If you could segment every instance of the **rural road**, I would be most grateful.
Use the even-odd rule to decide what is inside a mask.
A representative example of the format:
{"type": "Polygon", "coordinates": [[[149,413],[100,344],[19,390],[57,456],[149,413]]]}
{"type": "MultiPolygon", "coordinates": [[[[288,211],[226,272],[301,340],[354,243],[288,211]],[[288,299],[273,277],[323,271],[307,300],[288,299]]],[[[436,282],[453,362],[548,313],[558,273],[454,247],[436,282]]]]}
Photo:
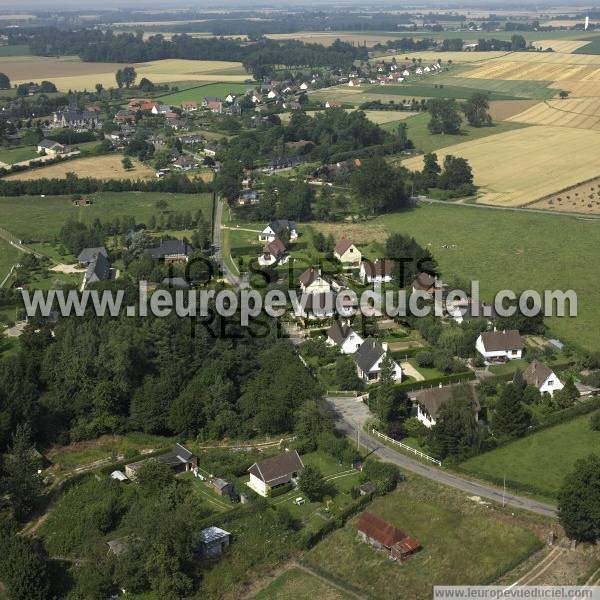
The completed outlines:
{"type": "Polygon", "coordinates": [[[457,489],[469,494],[492,500],[498,503],[502,503],[504,495],[504,503],[512,507],[536,513],[548,517],[556,517],[557,511],[555,507],[532,499],[515,495],[508,492],[503,494],[502,490],[487,484],[468,480],[439,468],[426,465],[388,447],[383,445],[375,438],[363,430],[363,425],[371,415],[367,407],[362,401],[351,398],[327,397],[325,399],[332,410],[337,429],[356,441],[360,430],[360,444],[384,461],[393,463],[406,470],[457,489]]]}
{"type": "Polygon", "coordinates": [[[217,206],[215,212],[215,216],[213,236],[214,255],[222,271],[224,278],[234,287],[240,289],[249,287],[247,282],[241,279],[230,270],[226,263],[222,254],[221,236],[222,222],[222,217],[224,202],[219,198],[217,201],[217,206]]]}

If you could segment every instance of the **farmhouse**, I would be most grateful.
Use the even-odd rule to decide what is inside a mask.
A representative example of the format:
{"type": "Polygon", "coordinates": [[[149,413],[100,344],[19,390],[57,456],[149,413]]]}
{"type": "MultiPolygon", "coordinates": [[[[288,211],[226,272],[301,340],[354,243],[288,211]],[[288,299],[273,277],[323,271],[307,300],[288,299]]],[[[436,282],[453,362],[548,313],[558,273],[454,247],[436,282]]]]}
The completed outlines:
{"type": "Polygon", "coordinates": [[[302,461],[296,450],[291,451],[287,451],[277,456],[255,463],[249,468],[250,478],[247,485],[260,495],[264,497],[268,497],[273,489],[286,484],[293,483],[300,473],[304,468],[302,461]]]}
{"type": "Polygon", "coordinates": [[[200,542],[197,553],[208,558],[216,558],[220,556],[230,544],[232,534],[216,526],[212,526],[202,530],[200,533],[200,542]]]}
{"type": "MultiPolygon", "coordinates": [[[[387,344],[382,344],[373,338],[367,338],[360,346],[352,356],[356,364],[358,376],[365,382],[369,384],[379,381],[381,374],[382,363],[386,357],[387,348],[387,344]]],[[[403,373],[401,368],[396,362],[392,360],[393,378],[396,382],[401,382],[403,373]]]]}
{"type": "Polygon", "coordinates": [[[362,257],[361,253],[355,245],[351,241],[344,237],[334,248],[334,257],[342,263],[353,266],[357,266],[360,264],[362,257]]]}
{"type": "Polygon", "coordinates": [[[369,512],[365,511],[361,515],[357,524],[357,529],[358,537],[375,548],[387,551],[391,559],[404,561],[416,552],[422,549],[422,545],[416,538],[412,538],[389,523],[369,512]]]}
{"type": "Polygon", "coordinates": [[[162,259],[166,262],[184,261],[187,262],[192,248],[186,243],[181,240],[171,239],[169,240],[162,240],[159,246],[146,250],[152,259],[162,259]]]}
{"type": "Polygon", "coordinates": [[[317,294],[326,293],[331,291],[331,285],[321,274],[320,270],[313,267],[310,267],[300,275],[299,280],[301,291],[308,294],[317,294]]]}
{"type": "Polygon", "coordinates": [[[176,473],[190,471],[197,466],[197,457],[182,445],[177,442],[169,452],[157,457],[146,459],[125,465],[125,474],[130,479],[135,479],[140,468],[151,460],[155,460],[167,465],[176,473]]]}
{"type": "Polygon", "coordinates": [[[108,255],[105,246],[100,247],[90,248],[84,248],[78,256],[78,262],[82,265],[88,266],[99,254],[103,254],[106,258],[108,255]]]}
{"type": "Polygon", "coordinates": [[[394,261],[388,259],[380,260],[378,259],[373,262],[369,260],[363,260],[360,265],[360,272],[359,277],[362,283],[387,283],[392,281],[393,277],[393,272],[395,264],[394,261]]]}
{"type": "Polygon", "coordinates": [[[282,231],[288,229],[290,241],[298,238],[298,235],[295,222],[284,219],[281,219],[270,222],[258,236],[259,241],[273,242],[282,231]]]}
{"type": "Polygon", "coordinates": [[[102,281],[108,281],[111,277],[111,265],[106,255],[102,253],[98,253],[88,265],[84,277],[82,284],[82,289],[85,289],[88,285],[102,281]]]}
{"type": "Polygon", "coordinates": [[[529,385],[535,386],[541,393],[548,393],[552,396],[555,391],[562,389],[564,385],[550,368],[536,360],[534,360],[523,373],[523,377],[526,383],[529,385]]]}
{"type": "Polygon", "coordinates": [[[76,108],[70,108],[65,111],[58,111],[53,113],[53,121],[52,126],[55,128],[70,128],[78,130],[100,129],[102,127],[102,123],[98,117],[98,113],[94,111],[82,111],[76,108]]]}
{"type": "Polygon", "coordinates": [[[487,331],[480,334],[476,342],[476,349],[485,359],[494,362],[503,362],[506,360],[518,359],[522,358],[523,350],[523,344],[522,339],[518,330],[505,330],[503,331],[487,331]]]}
{"type": "Polygon", "coordinates": [[[341,354],[354,354],[363,343],[364,339],[352,329],[349,324],[345,324],[340,320],[336,320],[327,331],[327,336],[326,343],[330,346],[339,346],[341,354]]]}
{"type": "MultiPolygon", "coordinates": [[[[444,386],[440,383],[438,387],[423,390],[419,392],[416,399],[417,405],[417,419],[427,427],[432,428],[436,423],[440,407],[450,400],[455,388],[451,386],[444,386]]],[[[467,387],[470,390],[476,421],[481,410],[479,402],[475,396],[473,386],[467,387]]]]}
{"type": "Polygon", "coordinates": [[[44,154],[51,157],[67,153],[69,148],[55,141],[47,139],[44,139],[38,143],[37,150],[38,154],[44,154]]]}
{"type": "Polygon", "coordinates": [[[270,266],[276,263],[285,261],[284,260],[286,250],[285,246],[281,240],[275,238],[275,240],[266,244],[263,248],[263,253],[259,256],[258,261],[259,265],[264,266],[270,266]]]}

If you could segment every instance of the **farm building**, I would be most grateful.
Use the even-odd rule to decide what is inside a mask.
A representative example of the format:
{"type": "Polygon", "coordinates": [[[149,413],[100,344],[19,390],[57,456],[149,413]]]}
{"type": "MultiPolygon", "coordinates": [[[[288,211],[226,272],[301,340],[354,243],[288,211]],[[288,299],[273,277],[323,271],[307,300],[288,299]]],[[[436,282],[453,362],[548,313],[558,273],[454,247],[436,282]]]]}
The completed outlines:
{"type": "Polygon", "coordinates": [[[334,256],[337,260],[346,265],[357,266],[360,264],[362,258],[362,254],[352,242],[346,238],[342,238],[338,244],[334,247],[334,256]]]}
{"type": "Polygon", "coordinates": [[[391,559],[404,561],[412,555],[422,549],[421,543],[415,538],[409,536],[384,520],[369,512],[365,511],[361,515],[357,524],[358,537],[363,541],[378,549],[387,551],[391,559]]]}
{"type": "Polygon", "coordinates": [[[261,496],[268,497],[273,489],[293,482],[304,468],[302,461],[297,451],[287,451],[277,456],[271,457],[259,462],[253,464],[248,470],[250,474],[250,478],[247,485],[261,496]]]}
{"type": "Polygon", "coordinates": [[[220,556],[230,544],[232,534],[216,526],[212,526],[202,530],[200,533],[200,543],[197,552],[202,556],[210,558],[216,558],[220,556]]]}
{"type": "MultiPolygon", "coordinates": [[[[358,376],[366,383],[370,384],[380,380],[382,364],[387,355],[387,344],[383,345],[373,338],[367,338],[360,346],[352,356],[356,364],[358,376]]],[[[396,362],[392,360],[393,378],[397,383],[401,382],[403,374],[402,369],[396,362]]]]}
{"type": "Polygon", "coordinates": [[[482,332],[477,339],[476,344],[477,351],[487,360],[493,362],[503,362],[507,360],[518,359],[522,358],[524,345],[522,339],[518,330],[504,330],[502,331],[490,331],[482,332]]]}
{"type": "MultiPolygon", "coordinates": [[[[434,426],[438,417],[439,409],[452,398],[453,386],[444,386],[440,383],[438,387],[423,390],[419,392],[416,399],[417,407],[417,419],[427,427],[430,428],[434,426]]],[[[473,387],[469,386],[470,391],[473,404],[473,409],[477,421],[481,408],[479,402],[475,396],[473,387]]]]}
{"type": "Polygon", "coordinates": [[[168,465],[175,473],[190,471],[197,466],[197,457],[182,445],[177,442],[169,452],[154,458],[145,459],[125,466],[125,475],[129,478],[134,480],[140,468],[150,460],[155,460],[168,465]]]}
{"type": "Polygon", "coordinates": [[[349,324],[345,323],[338,319],[330,327],[327,331],[327,336],[326,343],[330,346],[339,346],[341,354],[352,354],[356,352],[363,342],[363,338],[352,329],[349,324]]]}
{"type": "Polygon", "coordinates": [[[232,494],[234,490],[234,486],[229,482],[220,478],[216,478],[211,480],[208,485],[212,488],[215,493],[220,496],[228,496],[232,494]]]}
{"type": "Polygon", "coordinates": [[[523,377],[526,383],[529,385],[535,386],[541,393],[548,393],[552,396],[555,391],[562,389],[564,385],[550,368],[536,360],[534,360],[523,373],[523,377]]]}

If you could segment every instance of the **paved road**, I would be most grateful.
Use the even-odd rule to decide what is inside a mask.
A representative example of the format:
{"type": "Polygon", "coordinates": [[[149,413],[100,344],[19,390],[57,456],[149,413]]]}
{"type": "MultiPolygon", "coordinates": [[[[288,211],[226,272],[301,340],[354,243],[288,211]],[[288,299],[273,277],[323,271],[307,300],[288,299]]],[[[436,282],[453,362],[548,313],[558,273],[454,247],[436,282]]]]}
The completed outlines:
{"type": "MultiPolygon", "coordinates": [[[[406,470],[413,472],[442,484],[450,486],[472,495],[479,496],[502,504],[503,498],[502,490],[487,484],[471,481],[438,468],[426,465],[388,447],[383,445],[374,437],[362,430],[363,425],[371,415],[365,404],[352,398],[334,398],[330,397],[326,399],[333,412],[336,423],[336,428],[356,441],[360,431],[360,443],[363,448],[371,451],[384,461],[393,463],[406,470]]],[[[556,507],[531,499],[515,495],[508,492],[504,496],[504,503],[519,509],[527,510],[548,517],[556,517],[556,507]]]]}
{"type": "Polygon", "coordinates": [[[221,239],[222,217],[224,203],[222,199],[218,199],[215,214],[214,228],[213,235],[214,255],[222,271],[224,278],[233,286],[240,289],[249,287],[248,283],[232,272],[227,265],[223,257],[221,247],[221,239]]]}

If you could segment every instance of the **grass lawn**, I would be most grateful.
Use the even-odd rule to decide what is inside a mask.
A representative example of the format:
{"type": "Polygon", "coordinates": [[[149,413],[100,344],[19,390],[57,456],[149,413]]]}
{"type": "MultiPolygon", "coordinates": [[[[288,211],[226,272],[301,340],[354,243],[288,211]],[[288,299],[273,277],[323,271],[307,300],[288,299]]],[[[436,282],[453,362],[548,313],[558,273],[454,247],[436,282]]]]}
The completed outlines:
{"type": "MultiPolygon", "coordinates": [[[[475,91],[488,91],[486,90],[478,90],[471,88],[445,84],[438,85],[437,78],[429,83],[425,81],[421,83],[386,86],[375,86],[367,90],[367,93],[386,95],[397,95],[406,98],[418,97],[435,98],[446,98],[463,100],[469,98],[475,91]]],[[[516,98],[517,96],[489,90],[490,100],[511,100],[516,98]]]]}
{"type": "Polygon", "coordinates": [[[163,103],[175,105],[179,105],[183,102],[195,101],[200,105],[204,96],[212,96],[220,98],[224,100],[229,93],[238,94],[244,94],[246,90],[253,88],[252,84],[230,83],[211,83],[158,97],[163,103]]]}
{"type": "Polygon", "coordinates": [[[442,148],[456,144],[516,129],[523,127],[523,124],[504,122],[498,122],[492,127],[484,127],[478,128],[472,127],[465,122],[462,126],[460,134],[453,135],[447,134],[431,134],[427,127],[430,117],[428,113],[422,113],[409,118],[405,122],[408,128],[407,134],[414,144],[416,148],[426,153],[442,148]]]}
{"type": "Polygon", "coordinates": [[[427,368],[419,366],[414,358],[410,358],[407,362],[412,365],[415,369],[425,377],[425,379],[430,379],[444,376],[442,372],[434,368],[427,368]]]}
{"type": "Polygon", "coordinates": [[[337,589],[307,572],[299,568],[292,568],[280,576],[255,596],[253,596],[253,600],[313,600],[318,597],[321,600],[349,600],[353,597],[337,589]]]}
{"type": "Polygon", "coordinates": [[[127,216],[134,216],[139,223],[145,222],[153,215],[158,218],[160,213],[188,211],[193,213],[200,208],[207,220],[211,220],[212,194],[181,194],[150,192],[138,192],[128,193],[105,192],[90,195],[93,205],[86,207],[74,207],[70,196],[26,197],[0,197],[0,226],[6,229],[23,240],[43,241],[55,238],[63,224],[70,219],[80,220],[91,224],[96,217],[104,222],[127,216]],[[168,204],[167,209],[160,209],[156,207],[157,200],[165,199],[168,204]]]}
{"type": "Polygon", "coordinates": [[[36,148],[32,146],[27,146],[23,147],[9,148],[0,147],[0,162],[8,164],[12,164],[31,159],[37,156],[36,148]]]}
{"type": "Polygon", "coordinates": [[[489,452],[470,459],[461,464],[461,469],[477,477],[501,479],[506,475],[507,487],[511,487],[510,482],[527,485],[537,490],[540,495],[554,499],[565,475],[571,471],[576,460],[600,451],[600,433],[590,429],[590,415],[585,415],[562,424],[538,432],[489,452]]]}
{"type": "Polygon", "coordinates": [[[519,369],[522,370],[526,369],[529,363],[524,359],[518,359],[514,360],[510,360],[503,364],[491,365],[489,368],[490,371],[496,375],[500,375],[514,372],[519,369]]]}
{"type": "Polygon", "coordinates": [[[0,238],[0,284],[2,282],[14,264],[17,263],[22,253],[3,239],[0,238]]]}
{"type": "Polygon", "coordinates": [[[350,520],[342,529],[335,531],[305,556],[307,564],[361,590],[370,597],[381,599],[404,598],[413,600],[431,598],[432,585],[484,584],[491,582],[533,553],[542,544],[524,519],[520,520],[503,515],[474,503],[461,493],[412,475],[397,491],[374,501],[368,510],[422,541],[423,550],[403,564],[388,559],[386,554],[357,539],[356,528],[357,517],[350,520]]]}

